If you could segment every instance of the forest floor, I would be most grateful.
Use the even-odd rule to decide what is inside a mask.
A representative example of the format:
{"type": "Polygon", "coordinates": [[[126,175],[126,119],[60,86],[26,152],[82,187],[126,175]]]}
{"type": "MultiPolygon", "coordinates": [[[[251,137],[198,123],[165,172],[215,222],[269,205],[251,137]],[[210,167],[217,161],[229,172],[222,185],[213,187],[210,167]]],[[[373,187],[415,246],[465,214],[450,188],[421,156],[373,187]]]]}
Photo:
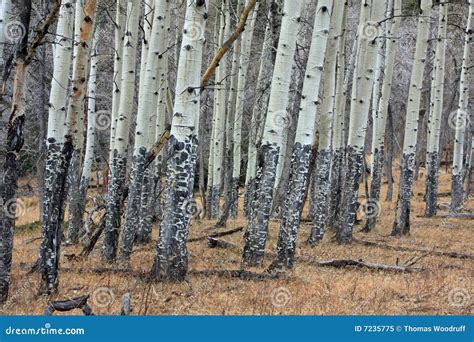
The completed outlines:
{"type": "MultiPolygon", "coordinates": [[[[368,234],[360,232],[362,225],[355,226],[355,238],[359,240],[374,241],[383,245],[398,246],[427,251],[405,251],[379,246],[370,246],[357,242],[342,247],[330,239],[335,234],[329,230],[323,243],[313,249],[306,244],[311,227],[308,221],[300,226],[297,256],[305,261],[297,261],[294,271],[277,279],[247,280],[236,277],[198,273],[204,270],[240,270],[242,232],[220,238],[239,247],[209,249],[206,239],[188,244],[190,273],[185,283],[148,283],[136,273],[93,272],[97,268],[111,267],[100,262],[98,246],[86,260],[71,256],[80,254],[81,248],[76,246],[62,248],[59,292],[53,299],[64,299],[90,294],[89,303],[95,314],[120,314],[123,294],[130,292],[133,314],[146,315],[392,315],[465,315],[474,313],[474,259],[440,256],[436,251],[474,254],[473,220],[447,217],[447,211],[438,211],[438,218],[424,218],[424,178],[420,177],[415,186],[411,222],[411,235],[400,238],[390,237],[395,212],[397,181],[392,202],[385,202],[386,184],[383,185],[380,217],[375,231],[368,234]],[[393,265],[407,263],[414,259],[419,261],[412,267],[423,268],[422,272],[406,273],[349,267],[343,268],[313,266],[308,260],[351,259],[393,265]]],[[[10,299],[0,310],[0,314],[17,315],[42,314],[50,298],[37,295],[39,275],[28,273],[38,254],[40,230],[37,223],[39,210],[37,197],[21,197],[24,209],[19,218],[15,239],[10,299]]],[[[138,246],[133,254],[132,263],[133,271],[150,271],[155,252],[155,242],[145,246],[138,246]]],[[[205,236],[212,232],[213,221],[193,220],[189,238],[205,236]]],[[[279,227],[279,221],[271,221],[267,251],[275,253],[279,227]]],[[[450,175],[442,172],[439,193],[450,192],[450,175]]],[[[229,221],[226,230],[247,225],[242,215],[239,219],[229,221]]],[[[267,254],[264,267],[249,270],[262,274],[273,258],[267,254]]],[[[470,210],[474,209],[472,198],[465,206],[470,210]]],[[[438,201],[449,203],[450,197],[444,196],[438,201]]]]}

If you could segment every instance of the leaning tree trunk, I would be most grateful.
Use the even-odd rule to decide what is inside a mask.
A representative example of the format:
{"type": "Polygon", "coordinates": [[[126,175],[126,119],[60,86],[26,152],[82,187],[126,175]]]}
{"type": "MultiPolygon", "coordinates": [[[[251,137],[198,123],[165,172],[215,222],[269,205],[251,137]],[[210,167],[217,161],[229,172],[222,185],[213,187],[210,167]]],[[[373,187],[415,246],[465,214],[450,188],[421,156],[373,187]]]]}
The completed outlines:
{"type": "Polygon", "coordinates": [[[244,237],[243,262],[249,265],[258,265],[263,262],[269,219],[272,209],[273,193],[279,154],[282,143],[282,132],[285,120],[288,116],[285,110],[288,104],[288,97],[292,67],[296,46],[296,39],[299,28],[301,10],[304,0],[290,1],[286,0],[284,4],[282,25],[274,71],[268,109],[262,141],[262,145],[259,149],[257,160],[257,182],[256,195],[252,205],[248,227],[244,237]]]}
{"type": "Polygon", "coordinates": [[[250,61],[250,58],[253,35],[259,3],[256,3],[255,7],[247,29],[243,32],[241,44],[239,72],[237,88],[237,95],[235,109],[233,133],[233,167],[231,189],[232,192],[231,201],[232,212],[238,213],[238,190],[241,171],[241,155],[242,133],[242,127],[246,89],[247,85],[247,73],[250,61]]]}
{"type": "Polygon", "coordinates": [[[393,23],[387,23],[387,31],[386,36],[389,37],[386,44],[384,78],[380,100],[374,121],[377,122],[373,131],[372,154],[371,184],[370,189],[370,197],[366,203],[366,207],[370,206],[374,210],[366,213],[366,223],[363,231],[368,232],[372,230],[375,226],[379,211],[379,204],[382,179],[382,173],[385,155],[385,137],[388,107],[391,95],[394,66],[395,58],[397,37],[401,20],[401,0],[396,0],[392,2],[393,6],[393,23]]]}
{"type": "Polygon", "coordinates": [[[403,150],[401,160],[401,172],[398,197],[395,220],[392,231],[392,235],[397,235],[408,234],[410,229],[410,215],[412,188],[414,179],[415,159],[417,140],[417,135],[423,77],[426,63],[426,58],[429,38],[430,18],[432,7],[432,0],[421,0],[420,13],[417,36],[417,40],[408,98],[405,132],[403,150]]]}
{"type": "Polygon", "coordinates": [[[278,39],[278,34],[274,32],[274,28],[277,24],[278,20],[278,5],[276,1],[271,0],[268,6],[268,22],[266,26],[262,50],[260,58],[260,66],[256,90],[256,99],[253,108],[250,129],[248,152],[248,159],[246,175],[245,194],[244,204],[245,216],[249,216],[251,204],[254,197],[256,170],[257,152],[263,131],[263,127],[268,107],[273,70],[272,66],[274,65],[276,55],[274,47],[277,43],[278,39]]]}
{"type": "Polygon", "coordinates": [[[182,281],[186,276],[188,265],[187,241],[191,216],[194,212],[193,191],[195,167],[195,155],[198,145],[197,137],[200,109],[200,87],[201,63],[204,41],[204,33],[207,16],[207,10],[204,0],[188,0],[187,4],[182,46],[180,53],[176,86],[176,95],[169,147],[169,152],[172,157],[168,160],[166,185],[164,197],[165,203],[164,216],[161,228],[161,232],[157,246],[157,252],[152,269],[152,274],[156,279],[182,281]],[[200,34],[196,36],[196,27],[202,30],[200,34]]]}
{"type": "Polygon", "coordinates": [[[120,227],[126,177],[126,172],[128,148],[129,132],[132,116],[134,101],[136,62],[136,51],[138,39],[138,28],[140,4],[133,1],[128,1],[127,12],[127,25],[125,31],[125,38],[123,48],[123,53],[121,85],[121,92],[115,136],[113,161],[111,162],[110,169],[107,200],[107,206],[106,223],[102,248],[102,258],[107,261],[112,262],[116,256],[120,227]]]}
{"type": "MultiPolygon", "coordinates": [[[[145,170],[146,160],[151,147],[149,142],[150,136],[155,137],[155,125],[151,123],[152,114],[156,109],[158,101],[158,92],[156,92],[159,76],[162,71],[163,63],[167,59],[155,57],[162,55],[165,51],[167,47],[166,36],[165,32],[168,28],[165,25],[168,1],[164,0],[157,0],[155,4],[155,16],[151,33],[146,65],[143,75],[140,76],[144,78],[140,92],[137,119],[137,123],[135,133],[135,144],[132,162],[130,186],[129,186],[128,203],[125,214],[125,220],[120,242],[119,247],[119,260],[127,265],[129,263],[139,222],[139,218],[146,213],[140,212],[141,199],[143,186],[143,181],[147,181],[147,188],[150,188],[150,184],[149,169],[145,170]]],[[[147,201],[148,197],[143,200],[147,201]]]]}
{"type": "Polygon", "coordinates": [[[85,152],[84,157],[84,161],[80,183],[78,203],[81,214],[78,218],[79,228],[78,232],[80,240],[85,241],[86,235],[84,228],[83,214],[85,211],[87,200],[87,192],[89,187],[92,168],[95,158],[94,154],[95,144],[95,131],[97,119],[96,114],[97,67],[98,63],[98,47],[97,47],[100,31],[96,26],[95,31],[90,60],[90,67],[87,91],[87,131],[85,152]]]}
{"type": "MultiPolygon", "coordinates": [[[[32,50],[27,46],[28,40],[28,34],[25,34],[22,40],[18,42],[17,56],[14,62],[15,66],[14,87],[13,92],[11,112],[7,126],[7,131],[5,153],[0,148],[0,156],[2,159],[2,164],[0,183],[0,235],[1,239],[0,248],[0,304],[5,303],[7,299],[10,285],[10,274],[12,262],[13,246],[13,240],[17,206],[17,193],[20,163],[19,154],[23,146],[24,140],[24,134],[23,130],[25,119],[25,111],[24,107],[25,95],[25,85],[28,67],[35,53],[36,45],[32,50]]],[[[20,18],[20,22],[28,32],[31,14],[31,0],[24,0],[19,3],[22,8],[20,18]]],[[[60,6],[59,0],[53,5],[57,12],[60,6]]]]}
{"type": "Polygon", "coordinates": [[[22,10],[19,16],[19,22],[23,27],[25,33],[21,39],[16,42],[17,47],[13,63],[15,68],[11,113],[8,120],[5,152],[1,153],[0,157],[4,158],[2,165],[0,184],[0,235],[1,239],[0,248],[0,303],[4,303],[7,298],[9,289],[13,247],[13,235],[15,226],[16,212],[19,205],[17,201],[17,193],[20,163],[19,156],[24,142],[25,102],[26,81],[30,64],[35,56],[37,48],[42,42],[50,26],[55,19],[61,7],[61,1],[55,1],[33,40],[28,46],[28,33],[31,15],[31,1],[24,0],[19,3],[22,10]]]}
{"type": "Polygon", "coordinates": [[[431,97],[430,110],[428,124],[428,132],[426,160],[426,190],[425,201],[426,203],[425,214],[428,218],[436,215],[437,211],[438,175],[440,160],[440,132],[444,99],[444,82],[447,39],[448,3],[440,3],[439,8],[439,19],[435,57],[431,88],[431,97]]]}
{"type": "MultiPolygon", "coordinates": [[[[324,70],[324,63],[333,6],[333,0],[320,0],[317,5],[315,19],[310,48],[302,92],[302,97],[296,134],[291,164],[290,182],[284,202],[284,208],[277,249],[279,254],[273,263],[273,267],[280,268],[293,268],[297,234],[304,202],[304,198],[310,173],[309,169],[315,128],[320,85],[324,70]]],[[[285,25],[287,22],[284,15],[280,44],[286,44],[284,32],[285,25]]],[[[277,75],[277,69],[274,74],[277,75]]],[[[270,109],[272,104],[270,101],[270,109]]]]}
{"type": "Polygon", "coordinates": [[[470,0],[469,5],[469,14],[465,36],[465,40],[460,85],[460,90],[459,103],[454,125],[456,130],[455,135],[453,158],[452,177],[452,193],[451,212],[457,212],[462,210],[463,202],[463,164],[464,154],[465,132],[466,128],[469,124],[469,116],[468,109],[469,103],[470,75],[472,66],[471,62],[474,58],[472,57],[473,33],[474,28],[473,22],[474,0],[470,0]]]}
{"type": "Polygon", "coordinates": [[[379,39],[380,30],[380,23],[383,17],[385,6],[384,1],[373,1],[367,0],[362,2],[361,14],[361,18],[368,18],[364,21],[360,20],[359,27],[359,48],[356,66],[354,73],[353,83],[353,91],[351,95],[351,102],[349,132],[344,169],[345,177],[343,187],[343,191],[340,208],[340,218],[336,235],[336,238],[339,243],[350,243],[352,240],[352,233],[356,215],[359,185],[361,174],[363,170],[364,148],[368,116],[370,108],[370,97],[374,81],[374,66],[376,61],[378,49],[377,39],[379,39]],[[362,14],[365,10],[372,15],[362,14]],[[354,82],[358,85],[354,87],[354,82]]]}
{"type": "MultiPolygon", "coordinates": [[[[329,203],[327,197],[330,190],[331,180],[331,159],[332,155],[331,146],[333,116],[335,103],[336,85],[337,57],[341,54],[338,50],[341,46],[339,42],[342,37],[343,28],[345,23],[345,9],[347,8],[344,2],[339,2],[334,7],[329,38],[329,45],[326,54],[326,60],[324,65],[323,82],[324,80],[323,98],[321,106],[317,109],[319,113],[319,123],[318,127],[319,133],[319,139],[318,150],[315,165],[314,193],[312,193],[312,203],[314,203],[314,211],[311,213],[313,218],[313,225],[309,241],[311,245],[317,244],[323,239],[327,221],[327,215],[329,207],[329,203]]],[[[323,45],[321,49],[324,53],[323,45]]]]}
{"type": "MultiPolygon", "coordinates": [[[[77,103],[78,113],[77,129],[75,133],[75,137],[76,143],[74,148],[68,173],[68,197],[69,201],[68,216],[68,230],[67,243],[75,244],[78,242],[79,232],[81,228],[82,218],[84,213],[80,203],[80,196],[79,192],[83,158],[84,132],[84,122],[85,96],[82,96],[81,101],[77,103]]],[[[74,38],[73,59],[73,66],[77,58],[81,41],[81,23],[85,18],[83,5],[83,1],[76,1],[75,16],[74,38]]],[[[76,78],[77,69],[73,69],[72,79],[76,78]]],[[[74,109],[69,106],[68,110],[74,109]]],[[[89,40],[87,44],[92,43],[89,40]]]]}
{"type": "Polygon", "coordinates": [[[125,4],[125,0],[116,0],[116,12],[114,30],[115,37],[114,60],[114,68],[113,75],[114,73],[112,102],[112,110],[110,120],[109,158],[109,169],[113,161],[115,136],[121,94],[120,87],[121,89],[122,66],[123,48],[123,44],[125,21],[126,17],[122,13],[122,9],[125,4]]]}

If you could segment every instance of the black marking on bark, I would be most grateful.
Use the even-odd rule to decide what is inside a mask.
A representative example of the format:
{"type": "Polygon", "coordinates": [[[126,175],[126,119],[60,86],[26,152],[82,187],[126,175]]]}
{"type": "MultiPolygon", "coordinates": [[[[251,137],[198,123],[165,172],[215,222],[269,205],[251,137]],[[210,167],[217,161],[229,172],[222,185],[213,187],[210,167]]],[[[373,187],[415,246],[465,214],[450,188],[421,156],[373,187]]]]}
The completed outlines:
{"type": "Polygon", "coordinates": [[[463,210],[463,178],[461,172],[460,174],[454,175],[452,177],[451,188],[452,198],[450,210],[453,213],[457,213],[463,210]]]}
{"type": "Polygon", "coordinates": [[[392,236],[398,236],[408,234],[410,230],[411,197],[414,178],[415,160],[415,153],[408,154],[404,153],[401,160],[401,172],[398,197],[395,220],[392,231],[392,236]]]}
{"type": "MultiPolygon", "coordinates": [[[[379,202],[380,198],[380,194],[382,177],[382,173],[384,162],[384,150],[383,145],[380,149],[376,148],[374,149],[373,164],[371,177],[370,196],[370,200],[374,203],[379,202]]],[[[377,221],[377,215],[369,215],[369,217],[367,218],[363,232],[369,232],[374,229],[377,221]]]]}
{"type": "Polygon", "coordinates": [[[428,217],[434,217],[437,213],[438,184],[439,173],[438,173],[440,158],[439,152],[431,152],[427,154],[426,175],[426,186],[425,203],[426,201],[425,215],[428,217]]]}

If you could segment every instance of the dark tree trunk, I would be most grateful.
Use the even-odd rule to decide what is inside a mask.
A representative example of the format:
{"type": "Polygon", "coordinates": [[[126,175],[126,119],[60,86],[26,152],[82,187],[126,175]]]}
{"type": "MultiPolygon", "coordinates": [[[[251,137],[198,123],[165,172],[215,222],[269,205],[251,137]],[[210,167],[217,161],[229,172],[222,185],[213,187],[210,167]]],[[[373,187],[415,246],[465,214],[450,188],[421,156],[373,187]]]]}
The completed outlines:
{"type": "Polygon", "coordinates": [[[401,162],[401,174],[395,221],[393,226],[392,233],[393,236],[399,236],[408,234],[410,231],[410,218],[411,202],[412,188],[414,180],[415,162],[415,153],[410,154],[403,154],[401,162]]]}
{"type": "Polygon", "coordinates": [[[427,163],[426,168],[426,188],[425,203],[426,201],[425,215],[428,217],[434,217],[437,213],[438,182],[440,156],[438,152],[428,153],[426,160],[427,163]]]}
{"type": "MultiPolygon", "coordinates": [[[[384,162],[385,155],[384,154],[384,146],[381,146],[381,149],[376,148],[374,152],[370,191],[370,197],[368,200],[371,205],[376,205],[377,207],[380,200],[380,196],[382,180],[382,174],[384,162]]],[[[366,220],[364,229],[362,231],[367,233],[374,229],[377,221],[378,216],[379,212],[373,212],[372,215],[366,215],[366,220]]]]}
{"type": "Polygon", "coordinates": [[[81,203],[80,187],[82,164],[82,149],[78,148],[74,150],[71,161],[68,174],[69,202],[68,234],[68,243],[77,244],[81,233],[84,211],[85,210],[83,200],[81,203]]]}
{"type": "Polygon", "coordinates": [[[343,176],[342,173],[342,169],[344,165],[344,149],[340,148],[335,150],[333,154],[332,163],[333,161],[331,172],[331,182],[329,194],[330,195],[328,220],[327,224],[329,228],[334,228],[337,226],[337,222],[338,214],[340,210],[341,194],[342,181],[343,176]]]}
{"type": "Polygon", "coordinates": [[[387,148],[385,162],[385,169],[387,181],[387,188],[386,201],[392,201],[393,195],[393,173],[392,175],[393,167],[394,140],[393,120],[391,108],[389,105],[389,109],[387,115],[387,129],[386,140],[387,140],[386,144],[387,148]]]}

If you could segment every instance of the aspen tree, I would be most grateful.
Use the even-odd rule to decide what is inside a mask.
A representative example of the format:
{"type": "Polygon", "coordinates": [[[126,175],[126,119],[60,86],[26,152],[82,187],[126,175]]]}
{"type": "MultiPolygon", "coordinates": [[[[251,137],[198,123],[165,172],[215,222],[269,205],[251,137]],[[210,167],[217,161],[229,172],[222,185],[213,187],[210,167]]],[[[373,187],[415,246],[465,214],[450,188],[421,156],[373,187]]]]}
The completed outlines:
{"type": "Polygon", "coordinates": [[[255,200],[253,201],[249,221],[249,225],[245,234],[244,242],[243,261],[250,265],[259,265],[263,260],[267,234],[268,223],[272,208],[273,192],[280,149],[283,128],[282,121],[288,114],[283,110],[287,108],[292,66],[296,47],[296,38],[299,30],[301,9],[305,2],[301,0],[284,2],[283,16],[280,36],[272,83],[268,109],[262,141],[257,162],[257,183],[255,200]]]}
{"type": "Polygon", "coordinates": [[[401,174],[395,220],[392,231],[392,235],[398,235],[407,234],[410,229],[410,216],[412,189],[414,178],[415,158],[417,142],[417,135],[421,95],[421,91],[426,63],[426,58],[428,46],[430,23],[430,17],[432,10],[432,0],[421,0],[416,44],[414,60],[411,77],[408,99],[403,150],[401,160],[401,174]]]}
{"type": "Polygon", "coordinates": [[[254,30],[259,3],[257,3],[253,9],[253,12],[247,27],[242,35],[238,76],[238,81],[236,90],[237,94],[235,108],[233,135],[233,164],[232,181],[231,185],[233,194],[232,198],[234,211],[238,212],[238,186],[241,173],[241,155],[242,133],[242,123],[244,112],[244,106],[247,83],[247,74],[250,60],[250,56],[254,30]]]}
{"type": "Polygon", "coordinates": [[[448,3],[440,3],[439,7],[438,30],[433,74],[432,76],[430,110],[428,124],[428,132],[426,158],[426,194],[425,198],[426,204],[425,213],[428,218],[436,215],[437,209],[438,179],[438,175],[440,160],[440,133],[444,99],[444,87],[445,67],[447,40],[448,3]]]}
{"type": "Polygon", "coordinates": [[[115,259],[121,222],[121,211],[125,185],[129,132],[132,116],[135,85],[136,63],[136,54],[138,38],[138,28],[140,4],[134,1],[128,1],[127,6],[127,21],[123,48],[123,52],[121,84],[121,93],[118,114],[115,136],[114,149],[114,157],[111,165],[109,178],[106,223],[102,248],[102,255],[103,259],[110,262],[115,259]]]}
{"type": "Polygon", "coordinates": [[[186,275],[188,254],[186,245],[189,232],[191,215],[195,207],[193,200],[194,169],[196,160],[195,155],[197,148],[197,128],[199,123],[201,63],[203,53],[204,37],[207,15],[206,1],[202,0],[188,0],[187,2],[182,44],[179,58],[176,85],[176,94],[170,138],[168,145],[168,152],[171,157],[167,162],[167,175],[164,198],[164,215],[161,227],[161,232],[157,246],[157,252],[152,269],[152,273],[156,279],[183,281],[186,275]]]}
{"type": "Polygon", "coordinates": [[[326,51],[333,7],[333,0],[320,0],[317,5],[311,43],[303,88],[294,149],[292,156],[290,182],[284,202],[284,209],[278,242],[278,256],[272,266],[292,269],[293,265],[297,234],[307,185],[310,174],[309,168],[314,137],[319,94],[320,87],[324,71],[326,51]]]}
{"type": "Polygon", "coordinates": [[[64,137],[64,145],[61,151],[58,164],[52,175],[53,179],[52,183],[51,196],[48,203],[44,203],[45,219],[42,223],[42,235],[40,249],[39,266],[41,273],[40,293],[53,293],[57,291],[59,281],[58,272],[65,206],[68,190],[67,177],[74,151],[78,149],[77,142],[81,114],[84,110],[84,100],[86,92],[87,77],[89,69],[89,58],[97,4],[97,0],[85,0],[83,8],[83,19],[80,24],[80,37],[76,47],[76,51],[73,68],[72,91],[69,100],[64,137]]]}
{"type": "Polygon", "coordinates": [[[315,185],[314,192],[312,200],[315,205],[315,210],[313,213],[313,226],[309,240],[310,244],[315,244],[322,240],[324,234],[329,203],[326,199],[329,191],[331,182],[330,180],[331,156],[332,152],[331,147],[331,135],[336,92],[337,57],[339,53],[340,44],[338,40],[342,39],[342,34],[345,21],[345,12],[346,6],[344,2],[339,2],[335,4],[329,32],[329,41],[327,49],[322,78],[324,82],[323,97],[321,105],[317,106],[317,115],[319,135],[318,151],[315,163],[316,172],[314,181],[315,185]]]}
{"type": "Polygon", "coordinates": [[[99,28],[96,27],[93,40],[90,61],[90,67],[87,91],[87,127],[86,144],[84,156],[84,161],[83,165],[79,191],[79,203],[82,215],[79,218],[79,238],[84,240],[85,234],[83,227],[84,223],[82,218],[85,209],[87,193],[90,181],[91,173],[95,158],[94,154],[95,144],[95,129],[97,120],[96,115],[96,102],[97,80],[98,48],[98,41],[100,32],[99,28]]]}
{"type": "Polygon", "coordinates": [[[10,21],[11,17],[12,1],[10,0],[1,0],[0,5],[0,65],[3,69],[4,61],[4,56],[5,44],[7,41],[6,37],[5,30],[7,26],[10,21]]]}
{"type": "Polygon", "coordinates": [[[468,111],[469,101],[469,93],[472,70],[471,60],[474,60],[472,56],[472,52],[474,24],[473,25],[474,0],[469,0],[469,12],[465,35],[465,39],[460,83],[459,98],[459,103],[456,115],[454,126],[456,130],[455,134],[453,158],[452,177],[451,189],[452,195],[451,208],[451,212],[457,212],[461,210],[463,205],[463,164],[464,154],[465,132],[466,128],[469,124],[469,115],[468,111]]]}
{"type": "Polygon", "coordinates": [[[278,4],[273,0],[268,5],[268,22],[266,26],[261,55],[260,58],[260,65],[256,89],[256,99],[253,108],[250,129],[248,152],[248,159],[246,175],[244,209],[247,217],[250,211],[250,206],[254,197],[256,171],[257,151],[257,147],[261,139],[266,114],[268,106],[273,69],[274,62],[276,57],[274,47],[278,38],[274,30],[277,13],[278,4]]]}
{"type": "Polygon", "coordinates": [[[144,73],[141,77],[144,78],[140,92],[137,119],[137,123],[135,133],[135,144],[134,148],[128,199],[124,225],[122,232],[119,249],[119,257],[122,262],[128,263],[132,252],[133,244],[138,226],[140,216],[145,214],[139,212],[144,178],[148,179],[145,175],[145,167],[147,156],[151,147],[150,140],[150,136],[155,137],[155,125],[150,125],[152,117],[155,118],[156,109],[158,101],[158,81],[162,66],[165,60],[162,55],[167,48],[166,35],[165,17],[169,3],[167,0],[157,0],[155,3],[155,17],[153,23],[153,27],[150,36],[146,65],[144,73]]]}
{"type": "Polygon", "coordinates": [[[338,243],[349,243],[352,239],[352,231],[355,220],[360,177],[363,170],[364,147],[368,116],[370,108],[370,98],[374,81],[374,66],[376,61],[378,49],[377,39],[380,35],[380,25],[385,9],[385,3],[381,1],[364,0],[361,5],[361,19],[367,18],[359,22],[358,37],[359,47],[357,54],[353,80],[353,87],[351,97],[350,119],[344,171],[345,176],[340,208],[340,218],[336,236],[338,243]],[[362,14],[366,10],[370,15],[362,14]]]}
{"type": "Polygon", "coordinates": [[[116,10],[114,30],[115,39],[114,44],[114,78],[112,100],[112,110],[110,119],[111,125],[110,129],[109,150],[109,168],[111,168],[113,159],[115,136],[121,92],[120,91],[122,72],[123,42],[126,16],[122,13],[124,7],[126,7],[126,0],[116,0],[116,10]]]}
{"type": "Polygon", "coordinates": [[[378,108],[373,119],[374,125],[372,141],[372,162],[371,177],[370,198],[365,206],[371,206],[373,210],[370,215],[367,215],[366,225],[364,231],[368,232],[374,228],[377,219],[379,207],[378,203],[380,199],[380,193],[382,177],[382,172],[385,156],[385,136],[389,102],[390,101],[392,85],[397,37],[401,21],[402,5],[401,0],[390,1],[389,11],[391,12],[393,6],[393,20],[387,23],[386,35],[388,38],[386,44],[384,74],[385,76],[382,85],[380,100],[378,103],[378,108]]]}

